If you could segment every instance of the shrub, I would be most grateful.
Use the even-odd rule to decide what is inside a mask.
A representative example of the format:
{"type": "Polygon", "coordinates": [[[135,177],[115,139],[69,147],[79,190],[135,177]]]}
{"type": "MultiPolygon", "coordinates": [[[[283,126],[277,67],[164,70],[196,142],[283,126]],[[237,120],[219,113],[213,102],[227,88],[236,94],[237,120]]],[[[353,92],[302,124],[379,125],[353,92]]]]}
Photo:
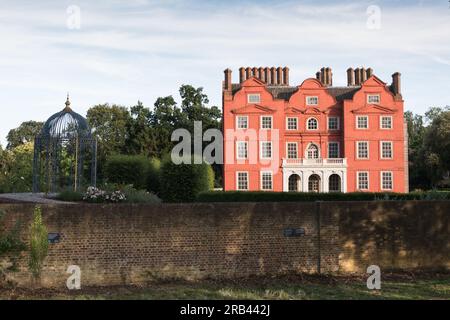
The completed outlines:
{"type": "Polygon", "coordinates": [[[214,173],[211,166],[205,163],[199,164],[174,164],[169,157],[163,161],[161,168],[161,190],[160,190],[162,199],[167,202],[190,202],[194,201],[199,193],[212,190],[214,186],[214,173]]]}
{"type": "Polygon", "coordinates": [[[106,161],[105,168],[105,176],[108,182],[124,185],[132,185],[138,189],[145,189],[147,186],[149,163],[148,159],[144,156],[128,155],[113,155],[106,161]]]}
{"type": "Polygon", "coordinates": [[[160,203],[161,201],[156,195],[152,193],[145,190],[137,190],[130,186],[128,186],[123,189],[123,193],[125,194],[126,198],[126,202],[131,203],[160,203]]]}
{"type": "Polygon", "coordinates": [[[42,220],[42,214],[40,206],[36,206],[34,212],[33,221],[30,228],[30,247],[29,268],[32,274],[34,279],[39,279],[40,277],[43,266],[43,263],[47,255],[48,251],[48,237],[47,230],[42,220]]]}
{"type": "Polygon", "coordinates": [[[152,192],[158,195],[160,194],[160,178],[161,162],[159,159],[155,158],[151,158],[149,162],[147,180],[147,190],[152,192]]]}
{"type": "Polygon", "coordinates": [[[17,271],[17,261],[22,251],[26,250],[26,245],[21,241],[20,236],[20,227],[21,223],[18,219],[14,226],[10,231],[5,231],[6,228],[3,223],[3,218],[5,214],[1,209],[0,211],[0,287],[5,285],[7,278],[7,274],[13,271],[17,271]]]}
{"type": "Polygon", "coordinates": [[[69,202],[81,202],[83,199],[83,194],[80,192],[70,190],[67,190],[60,192],[56,197],[57,200],[69,202]]]}
{"type": "Polygon", "coordinates": [[[385,200],[441,200],[446,199],[450,200],[450,192],[439,192],[439,196],[432,192],[412,193],[405,194],[395,193],[368,193],[364,192],[346,193],[324,193],[280,192],[249,192],[229,191],[227,192],[203,192],[198,195],[196,201],[201,202],[281,202],[314,201],[362,201],[385,200]]]}
{"type": "Polygon", "coordinates": [[[87,202],[94,203],[104,203],[108,202],[115,203],[127,201],[126,196],[123,192],[119,190],[111,191],[105,191],[95,187],[89,187],[83,197],[83,200],[87,202]]]}

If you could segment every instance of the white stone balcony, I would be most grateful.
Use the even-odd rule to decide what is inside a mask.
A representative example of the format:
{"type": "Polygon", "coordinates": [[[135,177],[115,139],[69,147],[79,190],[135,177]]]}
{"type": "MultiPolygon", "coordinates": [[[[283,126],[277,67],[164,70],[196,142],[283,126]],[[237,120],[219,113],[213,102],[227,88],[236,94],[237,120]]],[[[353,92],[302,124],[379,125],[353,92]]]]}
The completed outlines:
{"type": "Polygon", "coordinates": [[[320,158],[312,159],[300,158],[295,159],[282,159],[282,166],[285,167],[347,167],[347,162],[346,158],[320,158]]]}

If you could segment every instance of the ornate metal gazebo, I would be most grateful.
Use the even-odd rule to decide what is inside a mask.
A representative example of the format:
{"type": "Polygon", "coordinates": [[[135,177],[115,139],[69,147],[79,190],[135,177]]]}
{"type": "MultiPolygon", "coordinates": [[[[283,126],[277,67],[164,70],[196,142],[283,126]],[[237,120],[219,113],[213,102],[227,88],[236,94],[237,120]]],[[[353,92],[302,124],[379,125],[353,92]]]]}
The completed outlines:
{"type": "Polygon", "coordinates": [[[67,96],[66,106],[62,111],[55,114],[46,121],[40,133],[35,139],[33,169],[33,192],[48,192],[52,193],[64,190],[79,190],[83,187],[96,185],[97,155],[97,140],[93,136],[86,119],[72,110],[70,106],[69,96],[67,96]]]}

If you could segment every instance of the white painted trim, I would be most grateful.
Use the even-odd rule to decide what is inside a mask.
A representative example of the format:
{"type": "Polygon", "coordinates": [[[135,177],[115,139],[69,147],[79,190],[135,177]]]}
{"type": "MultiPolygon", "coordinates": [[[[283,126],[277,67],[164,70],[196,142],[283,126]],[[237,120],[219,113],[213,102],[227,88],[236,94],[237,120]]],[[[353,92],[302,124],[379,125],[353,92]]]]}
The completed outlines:
{"type": "Polygon", "coordinates": [[[259,126],[261,130],[272,130],[274,126],[273,120],[273,116],[269,115],[261,115],[260,118],[260,126],[259,126]],[[264,118],[270,118],[271,120],[271,127],[269,128],[263,128],[263,123],[262,119],[264,118]]]}
{"type": "Polygon", "coordinates": [[[260,190],[264,191],[268,191],[273,190],[274,185],[273,176],[273,172],[271,171],[260,171],[260,190]],[[269,173],[271,177],[271,184],[272,188],[268,189],[263,189],[263,175],[269,173]]]}
{"type": "Polygon", "coordinates": [[[370,175],[369,171],[356,171],[356,190],[363,190],[365,191],[370,190],[370,175]],[[359,173],[367,173],[367,189],[363,189],[359,188],[359,173]]]}
{"type": "Polygon", "coordinates": [[[355,141],[356,157],[356,159],[361,160],[366,160],[370,159],[370,142],[365,140],[361,140],[363,141],[355,141]],[[363,143],[363,142],[367,143],[367,157],[362,157],[364,158],[359,157],[359,143],[363,143]]]}
{"type": "Polygon", "coordinates": [[[358,115],[356,116],[355,129],[360,130],[368,130],[370,126],[369,121],[369,116],[367,115],[358,115]],[[359,128],[358,125],[358,119],[360,118],[364,118],[362,117],[367,118],[367,128],[359,128]]]}
{"type": "Polygon", "coordinates": [[[299,154],[298,143],[296,142],[286,141],[286,159],[297,159],[299,158],[299,154]],[[295,144],[296,146],[296,158],[289,158],[288,145],[290,144],[295,144]]]}
{"type": "Polygon", "coordinates": [[[313,117],[309,117],[306,121],[306,130],[309,131],[315,131],[319,130],[320,126],[319,128],[319,120],[318,122],[317,118],[313,117]],[[309,125],[308,124],[310,119],[314,119],[315,120],[317,124],[317,128],[315,129],[309,129],[309,125]]]}
{"type": "Polygon", "coordinates": [[[395,190],[394,189],[394,175],[392,171],[380,171],[380,190],[389,191],[395,190]],[[383,173],[390,173],[391,175],[391,182],[392,188],[388,189],[383,188],[383,173]]]}
{"type": "Polygon", "coordinates": [[[379,147],[380,159],[384,159],[391,160],[394,158],[394,146],[393,141],[380,141],[379,143],[379,147]],[[390,143],[391,147],[391,157],[383,157],[383,152],[382,147],[383,143],[390,143]]]}
{"type": "Polygon", "coordinates": [[[260,150],[259,155],[260,153],[260,159],[268,160],[273,158],[273,145],[272,141],[260,141],[260,150]],[[263,157],[263,149],[262,147],[263,143],[270,143],[271,147],[271,156],[269,157],[263,157]]]}
{"type": "Polygon", "coordinates": [[[294,131],[299,130],[299,121],[298,117],[292,117],[288,116],[287,118],[286,116],[286,124],[285,122],[286,127],[286,131],[294,131]],[[289,129],[288,120],[290,119],[296,119],[296,128],[294,129],[289,129]]]}
{"type": "Polygon", "coordinates": [[[247,102],[248,104],[252,104],[261,103],[261,94],[259,93],[248,93],[247,96],[247,102]],[[250,96],[253,96],[251,95],[256,96],[256,95],[259,96],[259,101],[257,102],[251,102],[250,100],[250,96]]]}
{"type": "Polygon", "coordinates": [[[236,115],[235,124],[236,131],[237,130],[245,130],[249,128],[249,116],[245,115],[236,115]],[[247,127],[245,128],[239,128],[238,124],[239,122],[238,120],[240,117],[248,119],[247,120],[247,127]]]}
{"type": "Polygon", "coordinates": [[[249,151],[248,146],[248,141],[236,141],[236,159],[239,160],[244,160],[248,159],[248,155],[249,151]],[[241,143],[245,143],[246,145],[247,153],[247,157],[243,158],[244,157],[239,157],[239,144],[241,143]]]}
{"type": "Polygon", "coordinates": [[[306,96],[305,99],[305,104],[308,106],[318,106],[319,104],[319,97],[317,96],[306,96]],[[317,104],[310,104],[308,101],[309,98],[316,98],[317,100],[317,104]]]}
{"type": "Polygon", "coordinates": [[[381,103],[381,98],[380,94],[374,94],[368,93],[367,96],[367,103],[370,104],[377,104],[381,103]],[[371,96],[378,96],[378,102],[371,102],[369,101],[369,97],[373,97],[371,96]]]}
{"type": "Polygon", "coordinates": [[[236,171],[236,190],[239,191],[248,191],[249,189],[250,180],[249,177],[249,172],[247,171],[236,171]],[[247,189],[239,189],[239,181],[238,176],[239,178],[239,173],[245,173],[247,176],[247,189]]]}
{"type": "Polygon", "coordinates": [[[393,130],[393,116],[389,116],[381,115],[379,117],[379,126],[380,130],[393,130]],[[391,120],[391,127],[389,128],[383,128],[382,125],[382,119],[384,118],[390,118],[391,120]]]}
{"type": "Polygon", "coordinates": [[[318,143],[311,142],[307,144],[304,154],[304,158],[307,159],[312,159],[308,157],[308,150],[310,146],[311,145],[315,145],[318,149],[318,157],[320,160],[321,156],[321,149],[320,145],[316,144],[318,143]]]}

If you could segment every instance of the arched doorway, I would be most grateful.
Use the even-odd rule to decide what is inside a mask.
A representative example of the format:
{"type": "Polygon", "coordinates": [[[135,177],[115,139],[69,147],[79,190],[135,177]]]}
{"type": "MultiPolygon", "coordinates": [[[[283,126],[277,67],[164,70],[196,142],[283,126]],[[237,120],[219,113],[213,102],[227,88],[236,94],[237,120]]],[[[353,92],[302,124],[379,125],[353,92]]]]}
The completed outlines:
{"type": "Polygon", "coordinates": [[[341,192],[341,179],[339,175],[337,174],[332,174],[329,178],[329,192],[341,192]]]}
{"type": "Polygon", "coordinates": [[[311,192],[321,192],[320,183],[320,177],[316,174],[314,174],[309,177],[308,186],[308,191],[311,192]]]}
{"type": "Polygon", "coordinates": [[[288,183],[288,191],[291,192],[297,192],[301,190],[301,180],[300,176],[296,174],[293,174],[289,176],[288,183]]]}

